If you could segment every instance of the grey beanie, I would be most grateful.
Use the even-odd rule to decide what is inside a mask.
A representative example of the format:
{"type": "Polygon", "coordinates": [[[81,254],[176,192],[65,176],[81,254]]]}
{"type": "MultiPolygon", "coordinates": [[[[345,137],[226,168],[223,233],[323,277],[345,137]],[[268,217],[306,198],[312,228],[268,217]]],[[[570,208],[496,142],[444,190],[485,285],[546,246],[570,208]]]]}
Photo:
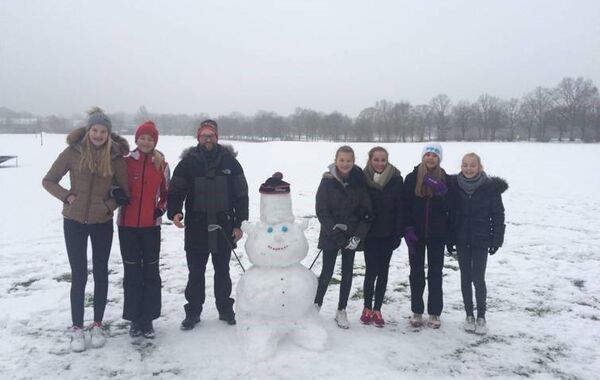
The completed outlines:
{"type": "Polygon", "coordinates": [[[94,125],[99,124],[105,126],[108,130],[109,133],[112,132],[112,123],[109,117],[104,113],[102,109],[96,107],[89,111],[88,121],[86,126],[88,130],[94,125]]]}

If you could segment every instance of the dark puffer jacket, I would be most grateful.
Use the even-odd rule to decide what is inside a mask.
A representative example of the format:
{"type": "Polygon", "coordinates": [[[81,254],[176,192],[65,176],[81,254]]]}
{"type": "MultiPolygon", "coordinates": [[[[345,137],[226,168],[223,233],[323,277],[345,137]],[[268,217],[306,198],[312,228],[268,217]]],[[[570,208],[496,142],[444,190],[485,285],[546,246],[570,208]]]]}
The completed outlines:
{"type": "Polygon", "coordinates": [[[225,235],[230,238],[233,228],[239,228],[244,220],[248,219],[249,210],[248,187],[242,167],[235,157],[235,154],[231,146],[217,144],[210,157],[198,146],[189,148],[182,153],[182,158],[175,168],[169,187],[167,205],[167,216],[171,221],[175,215],[182,212],[185,200],[186,249],[196,248],[200,245],[207,245],[208,228],[208,224],[217,224],[221,226],[225,235]]]}
{"type": "MultiPolygon", "coordinates": [[[[405,222],[405,227],[413,227],[419,239],[429,240],[427,239],[447,241],[448,237],[449,223],[449,210],[446,195],[439,196],[435,195],[430,198],[416,197],[415,190],[418,170],[418,166],[415,166],[413,172],[409,173],[406,177],[403,189],[403,203],[405,222]]],[[[444,176],[447,174],[442,170],[444,176]]]]}
{"type": "Polygon", "coordinates": [[[382,187],[378,186],[366,176],[370,175],[365,172],[365,177],[371,201],[373,212],[373,221],[368,233],[367,238],[386,238],[393,237],[399,240],[403,235],[404,230],[403,221],[402,193],[403,183],[403,179],[399,171],[393,167],[394,172],[388,182],[382,187]]]}
{"type": "Polygon", "coordinates": [[[331,165],[329,172],[324,173],[316,195],[316,213],[321,225],[318,248],[326,250],[333,250],[343,248],[347,245],[349,239],[354,236],[360,237],[360,243],[357,249],[359,251],[363,249],[363,243],[369,229],[372,217],[371,203],[361,169],[354,165],[345,182],[337,176],[335,165],[331,165]],[[342,231],[333,227],[337,224],[343,224],[348,227],[347,231],[342,231]]]}
{"type": "Polygon", "coordinates": [[[501,247],[504,241],[505,223],[505,217],[502,199],[502,193],[508,189],[508,184],[504,179],[497,177],[488,177],[484,183],[470,196],[458,186],[457,176],[453,175],[448,178],[449,191],[448,196],[450,205],[451,225],[450,240],[452,244],[477,247],[501,247]]]}

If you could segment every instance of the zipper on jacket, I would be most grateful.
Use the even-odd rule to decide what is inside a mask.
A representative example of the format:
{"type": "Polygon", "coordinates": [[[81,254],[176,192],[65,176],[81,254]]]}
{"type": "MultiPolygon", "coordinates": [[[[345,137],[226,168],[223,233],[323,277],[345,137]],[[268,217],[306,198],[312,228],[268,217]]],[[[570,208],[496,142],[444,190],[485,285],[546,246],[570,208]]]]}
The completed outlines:
{"type": "Polygon", "coordinates": [[[88,191],[88,198],[86,207],[86,211],[84,220],[84,224],[88,223],[89,214],[91,203],[92,193],[94,181],[95,181],[96,173],[92,173],[92,177],[90,183],[88,191]]]}
{"type": "Polygon", "coordinates": [[[471,195],[467,194],[468,198],[468,208],[467,227],[467,240],[468,244],[467,247],[471,247],[471,239],[472,239],[470,230],[471,230],[472,207],[472,193],[471,195]]]}
{"type": "Polygon", "coordinates": [[[144,158],[143,169],[142,167],[141,187],[140,198],[138,210],[138,214],[137,227],[141,226],[140,225],[141,214],[144,188],[144,183],[146,167],[147,155],[143,153],[141,153],[144,158]]]}

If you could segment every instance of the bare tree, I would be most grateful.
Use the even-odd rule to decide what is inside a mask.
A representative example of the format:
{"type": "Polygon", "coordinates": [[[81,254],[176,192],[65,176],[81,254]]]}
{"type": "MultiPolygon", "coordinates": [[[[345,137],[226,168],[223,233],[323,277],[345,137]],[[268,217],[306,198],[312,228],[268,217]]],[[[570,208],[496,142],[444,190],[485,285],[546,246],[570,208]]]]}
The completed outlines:
{"type": "Polygon", "coordinates": [[[452,124],[456,129],[457,133],[457,137],[459,141],[463,141],[467,139],[467,132],[471,125],[472,125],[475,118],[475,111],[472,104],[467,101],[460,101],[457,105],[453,107],[452,114],[452,124]]]}
{"type": "Polygon", "coordinates": [[[514,141],[517,137],[517,130],[522,119],[521,104],[518,98],[511,98],[510,100],[503,102],[502,106],[504,110],[504,112],[506,119],[506,123],[508,130],[507,141],[514,141]]]}
{"type": "Polygon", "coordinates": [[[548,141],[548,137],[546,132],[547,126],[547,120],[548,114],[552,108],[553,102],[553,92],[549,89],[538,86],[535,90],[526,95],[523,101],[528,110],[528,114],[532,119],[537,128],[536,141],[548,141]]]}
{"type": "MultiPolygon", "coordinates": [[[[570,142],[575,140],[575,129],[578,125],[580,129],[580,136],[581,140],[585,140],[585,113],[589,111],[592,99],[598,94],[598,90],[591,80],[580,77],[576,78],[564,77],[556,88],[555,101],[559,112],[566,123],[566,129],[568,129],[570,142]]],[[[560,127],[559,130],[560,135],[559,140],[563,139],[562,138],[564,128],[560,127]]]]}
{"type": "Polygon", "coordinates": [[[437,129],[437,139],[442,141],[446,141],[447,137],[447,132],[449,124],[450,119],[449,114],[450,116],[451,99],[445,94],[440,94],[431,99],[430,104],[431,109],[433,117],[433,121],[437,129]]]}
{"type": "Polygon", "coordinates": [[[426,105],[418,105],[413,108],[412,117],[414,124],[415,124],[416,140],[420,142],[424,141],[427,134],[429,141],[432,137],[432,111],[430,106],[426,105]]]}

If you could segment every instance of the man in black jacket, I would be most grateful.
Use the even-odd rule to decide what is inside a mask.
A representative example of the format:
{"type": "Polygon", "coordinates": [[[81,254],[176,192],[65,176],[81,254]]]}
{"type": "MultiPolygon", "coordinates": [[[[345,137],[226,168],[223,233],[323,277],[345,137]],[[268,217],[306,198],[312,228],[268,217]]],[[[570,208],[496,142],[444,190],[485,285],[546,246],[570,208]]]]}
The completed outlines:
{"type": "Polygon", "coordinates": [[[178,228],[185,228],[185,248],[189,274],[185,294],[187,302],[185,309],[186,316],[180,325],[183,330],[190,330],[199,322],[205,297],[205,272],[209,254],[212,254],[212,261],[215,272],[214,281],[214,289],[219,318],[231,325],[236,324],[233,308],[234,300],[230,297],[232,286],[229,270],[231,251],[235,244],[242,236],[241,222],[248,219],[248,188],[242,167],[235,157],[232,147],[218,144],[218,124],[212,120],[205,120],[200,125],[197,132],[198,145],[183,152],[181,160],[175,169],[170,185],[167,204],[168,216],[178,228]],[[183,206],[184,202],[186,211],[184,224],[183,206]]]}

